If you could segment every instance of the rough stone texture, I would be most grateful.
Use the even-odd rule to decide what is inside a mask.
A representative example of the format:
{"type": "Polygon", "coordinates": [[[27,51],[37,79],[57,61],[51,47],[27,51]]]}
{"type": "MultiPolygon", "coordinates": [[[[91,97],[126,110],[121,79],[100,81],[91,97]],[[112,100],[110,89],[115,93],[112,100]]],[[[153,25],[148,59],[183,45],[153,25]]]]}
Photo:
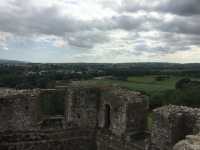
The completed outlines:
{"type": "Polygon", "coordinates": [[[4,89],[0,89],[0,132],[10,130],[14,131],[19,130],[28,130],[35,129],[36,127],[37,119],[38,105],[38,101],[39,91],[37,90],[18,90],[4,89]]]}
{"type": "Polygon", "coordinates": [[[103,150],[107,150],[111,149],[115,150],[141,150],[145,149],[145,139],[144,135],[146,128],[146,122],[148,107],[146,97],[137,92],[133,92],[115,87],[104,87],[85,85],[77,85],[73,84],[62,89],[30,90],[12,90],[9,92],[4,92],[0,93],[0,149],[3,150],[45,150],[43,149],[52,150],[96,150],[94,149],[103,150]],[[40,97],[42,95],[49,96],[53,93],[58,91],[56,90],[62,90],[62,97],[65,101],[65,111],[64,116],[49,116],[41,112],[39,105],[40,97]],[[4,117],[8,117],[5,120],[3,123],[4,117]]]}
{"type": "Polygon", "coordinates": [[[0,150],[67,150],[151,150],[172,150],[174,145],[174,150],[199,150],[200,136],[195,134],[200,133],[200,109],[195,109],[187,107],[169,105],[154,110],[154,121],[150,139],[146,133],[146,124],[148,105],[146,97],[137,92],[133,92],[115,87],[104,87],[74,84],[64,88],[40,90],[42,89],[32,90],[24,90],[0,89],[0,150]],[[60,93],[59,97],[52,97],[53,99],[61,97],[65,102],[65,111],[64,115],[58,116],[50,116],[41,112],[40,103],[40,95],[51,96],[55,93],[60,93]],[[192,134],[192,136],[186,136],[192,134]]]}
{"type": "Polygon", "coordinates": [[[64,118],[63,116],[51,116],[53,117],[49,117],[45,119],[44,119],[38,123],[38,129],[45,130],[52,130],[65,129],[65,125],[64,118]]]}
{"type": "Polygon", "coordinates": [[[100,96],[100,93],[98,89],[94,87],[89,87],[75,86],[67,89],[67,93],[65,99],[65,103],[66,107],[65,111],[66,123],[68,126],[85,127],[94,128],[97,126],[97,122],[98,104],[100,96]]]}
{"type": "Polygon", "coordinates": [[[117,136],[114,134],[110,132],[103,130],[99,130],[96,137],[97,149],[98,150],[147,150],[148,148],[148,144],[144,143],[146,142],[146,139],[143,139],[131,141],[127,141],[126,138],[121,137],[117,136]]]}
{"type": "Polygon", "coordinates": [[[40,104],[40,116],[37,116],[41,119],[46,118],[50,116],[64,115],[64,111],[65,107],[63,104],[64,103],[64,99],[66,92],[66,90],[62,89],[40,89],[40,95],[39,100],[40,104]],[[48,107],[45,106],[48,105],[48,107]],[[59,106],[59,111],[58,109],[59,106]],[[62,105],[62,109],[61,107],[62,105]]]}
{"type": "Polygon", "coordinates": [[[114,134],[118,136],[123,136],[127,135],[129,136],[140,133],[144,132],[146,128],[146,120],[148,108],[148,105],[146,97],[137,92],[133,92],[115,87],[107,87],[85,86],[74,86],[69,88],[68,88],[65,100],[66,106],[66,112],[65,114],[66,118],[66,122],[70,123],[74,126],[82,127],[99,128],[105,128],[109,130],[114,134]],[[105,107],[109,107],[107,111],[105,107]]]}
{"type": "Polygon", "coordinates": [[[98,119],[99,121],[99,125],[100,129],[105,127],[105,122],[106,118],[105,117],[106,105],[110,107],[110,126],[108,127],[110,131],[114,134],[118,136],[131,136],[138,133],[142,133],[145,131],[146,127],[146,120],[148,108],[147,100],[144,96],[137,92],[133,92],[125,90],[123,90],[119,88],[113,88],[109,90],[103,90],[101,94],[100,104],[99,111],[98,119]]]}
{"type": "Polygon", "coordinates": [[[199,132],[200,109],[195,109],[187,107],[179,106],[168,105],[154,110],[154,121],[151,136],[151,143],[152,149],[161,150],[171,150],[174,145],[179,141],[185,138],[186,135],[195,134],[199,132]]]}
{"type": "Polygon", "coordinates": [[[200,135],[190,135],[186,136],[186,139],[179,142],[174,146],[173,150],[200,150],[200,135]]]}
{"type": "Polygon", "coordinates": [[[92,150],[96,149],[96,144],[94,138],[95,140],[94,130],[90,129],[80,129],[76,128],[76,129],[61,130],[49,131],[36,131],[16,132],[8,132],[0,133],[0,149],[3,150],[55,150],[92,150]]]}

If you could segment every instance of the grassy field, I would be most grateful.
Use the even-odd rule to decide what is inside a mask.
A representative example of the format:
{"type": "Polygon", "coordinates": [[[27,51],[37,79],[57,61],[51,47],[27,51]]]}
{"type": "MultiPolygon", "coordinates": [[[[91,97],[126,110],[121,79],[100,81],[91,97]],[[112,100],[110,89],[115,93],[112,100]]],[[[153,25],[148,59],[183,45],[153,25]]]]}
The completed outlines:
{"type": "Polygon", "coordinates": [[[126,88],[132,90],[140,91],[145,93],[149,95],[150,95],[153,93],[168,90],[175,89],[175,85],[178,80],[182,78],[181,77],[177,77],[173,76],[162,81],[158,81],[156,80],[156,76],[131,76],[130,78],[129,76],[127,81],[113,80],[94,80],[91,82],[96,82],[96,84],[101,84],[99,85],[105,84],[103,85],[110,84],[115,85],[126,88]]]}

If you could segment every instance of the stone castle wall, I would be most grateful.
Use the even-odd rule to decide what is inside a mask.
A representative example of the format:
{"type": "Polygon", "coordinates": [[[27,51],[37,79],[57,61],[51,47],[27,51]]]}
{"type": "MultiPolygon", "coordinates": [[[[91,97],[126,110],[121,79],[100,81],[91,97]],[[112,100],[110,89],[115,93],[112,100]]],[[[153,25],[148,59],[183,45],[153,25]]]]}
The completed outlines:
{"type": "Polygon", "coordinates": [[[87,87],[83,88],[79,87],[72,87],[67,89],[67,93],[65,99],[65,113],[66,123],[72,126],[81,127],[95,128],[97,125],[97,118],[98,108],[98,104],[100,97],[100,91],[96,88],[87,87]]]}
{"type": "Polygon", "coordinates": [[[106,119],[105,116],[105,112],[106,106],[107,104],[110,108],[110,126],[108,127],[110,131],[114,134],[118,136],[123,136],[127,135],[128,136],[132,134],[140,133],[145,131],[146,127],[146,122],[148,107],[147,101],[145,97],[139,93],[135,92],[131,92],[126,90],[118,89],[111,90],[102,91],[100,103],[98,121],[99,119],[99,126],[100,128],[104,128],[106,119]]]}
{"type": "Polygon", "coordinates": [[[199,126],[200,114],[200,109],[195,109],[187,107],[168,105],[170,106],[165,106],[154,110],[154,120],[153,127],[151,135],[152,149],[159,150],[171,150],[175,144],[179,141],[184,139],[186,135],[195,134],[197,134],[200,130],[199,126]]]}
{"type": "Polygon", "coordinates": [[[36,129],[37,118],[38,106],[38,100],[39,92],[36,90],[16,90],[4,89],[6,90],[1,90],[2,94],[0,96],[0,131],[8,131],[6,130],[16,131],[21,130],[19,131],[27,130],[31,130],[36,129]]]}
{"type": "Polygon", "coordinates": [[[91,129],[80,129],[77,128],[73,129],[64,130],[44,131],[36,131],[16,132],[8,132],[0,133],[0,149],[3,150],[55,150],[94,150],[96,149],[95,136],[94,131],[91,129]]]}
{"type": "MultiPolygon", "coordinates": [[[[148,105],[144,97],[140,93],[127,91],[119,88],[107,87],[105,88],[93,86],[80,86],[72,85],[63,89],[59,89],[59,91],[51,89],[41,90],[26,90],[22,91],[16,90],[2,96],[0,100],[1,106],[0,120],[2,121],[6,115],[5,123],[0,122],[0,148],[3,149],[28,150],[28,149],[39,150],[45,149],[52,150],[50,149],[59,150],[69,149],[78,150],[93,150],[97,149],[96,144],[100,147],[107,142],[111,142],[110,146],[115,146],[116,141],[130,141],[131,136],[137,132],[144,132],[145,128],[148,105]],[[51,117],[43,121],[41,120],[48,116],[42,112],[40,106],[41,96],[47,97],[60,92],[65,102],[64,127],[60,126],[59,128],[52,128],[62,121],[62,117],[51,117]],[[47,126],[47,124],[52,121],[56,121],[54,125],[47,126]],[[104,137],[112,136],[113,140],[109,141],[110,140],[104,137]],[[96,135],[100,131],[105,134],[100,134],[96,135]],[[138,113],[141,113],[139,118],[138,113]],[[98,136],[98,140],[96,140],[98,136]]],[[[130,143],[125,145],[121,143],[121,149],[128,147],[130,150],[132,146],[130,143]]]]}
{"type": "Polygon", "coordinates": [[[145,139],[139,140],[132,142],[134,141],[127,141],[126,138],[121,137],[117,136],[114,134],[99,130],[97,134],[96,139],[97,150],[146,150],[148,145],[149,144],[145,143],[146,141],[145,139]]]}
{"type": "Polygon", "coordinates": [[[122,150],[173,150],[180,150],[184,147],[198,145],[198,140],[199,135],[194,135],[200,133],[200,109],[195,109],[187,107],[169,105],[154,110],[154,120],[150,139],[146,132],[148,105],[148,101],[146,97],[137,92],[133,92],[115,87],[104,87],[71,85],[62,89],[46,90],[0,90],[0,149],[5,150],[9,149],[18,150],[41,150],[45,149],[50,150],[122,150]],[[40,111],[39,103],[41,94],[47,96],[56,93],[61,93],[62,98],[65,102],[65,112],[63,116],[51,116],[45,120],[40,120],[49,116],[40,111]],[[48,126],[48,123],[53,121],[54,123],[48,126]],[[192,135],[192,138],[186,135],[192,135]]]}
{"type": "Polygon", "coordinates": [[[173,150],[199,150],[200,148],[200,135],[189,135],[185,137],[187,138],[186,139],[179,141],[173,148],[173,150]]]}

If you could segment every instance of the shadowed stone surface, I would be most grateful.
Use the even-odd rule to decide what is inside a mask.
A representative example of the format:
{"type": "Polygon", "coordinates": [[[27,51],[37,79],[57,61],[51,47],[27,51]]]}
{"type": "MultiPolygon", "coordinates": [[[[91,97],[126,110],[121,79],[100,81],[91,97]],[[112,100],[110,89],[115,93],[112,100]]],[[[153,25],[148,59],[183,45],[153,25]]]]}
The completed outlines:
{"type": "Polygon", "coordinates": [[[186,139],[179,142],[174,146],[173,150],[199,150],[200,148],[200,135],[189,135],[185,137],[187,138],[186,139]]]}
{"type": "Polygon", "coordinates": [[[185,138],[186,135],[195,134],[199,133],[200,129],[199,123],[200,117],[200,109],[193,108],[181,106],[168,105],[154,110],[154,121],[151,135],[152,149],[161,150],[171,150],[174,145],[179,141],[185,138]]]}
{"type": "Polygon", "coordinates": [[[13,131],[24,130],[32,130],[36,129],[37,118],[39,110],[38,100],[39,94],[39,90],[21,90],[5,89],[1,89],[0,92],[0,132],[9,130],[13,131]]]}
{"type": "Polygon", "coordinates": [[[186,139],[179,142],[174,146],[173,150],[200,150],[200,135],[190,135],[186,136],[186,139]]]}
{"type": "Polygon", "coordinates": [[[0,149],[3,150],[46,150],[92,150],[96,149],[96,144],[94,139],[95,137],[94,130],[90,129],[80,129],[76,128],[76,129],[61,130],[47,131],[36,131],[16,132],[8,132],[0,133],[0,149]]]}
{"type": "Polygon", "coordinates": [[[114,87],[104,87],[73,84],[63,89],[29,90],[11,90],[8,92],[1,92],[0,99],[1,108],[0,111],[0,148],[3,150],[11,149],[16,150],[62,150],[94,150],[96,149],[101,150],[113,148],[120,144],[121,146],[117,149],[141,149],[141,142],[143,144],[144,137],[136,141],[132,140],[138,136],[138,134],[143,135],[146,129],[146,118],[148,109],[148,105],[146,97],[137,92],[130,92],[130,91],[114,87]],[[40,96],[47,96],[47,97],[60,92],[65,102],[65,111],[64,116],[49,116],[41,111],[40,102],[40,96]],[[5,115],[8,118],[4,118],[5,115]]]}
{"type": "Polygon", "coordinates": [[[200,122],[200,109],[180,106],[175,106],[171,105],[162,107],[154,110],[154,120],[150,138],[146,131],[148,108],[148,101],[147,97],[137,92],[130,91],[116,87],[108,87],[89,85],[72,84],[63,88],[55,89],[20,90],[6,89],[0,89],[0,150],[87,150],[172,150],[174,145],[174,150],[179,150],[183,149],[190,150],[199,150],[199,142],[200,122]],[[54,95],[52,98],[60,98],[64,101],[65,105],[63,105],[65,111],[63,115],[52,116],[41,111],[41,96],[50,97],[54,95]]]}

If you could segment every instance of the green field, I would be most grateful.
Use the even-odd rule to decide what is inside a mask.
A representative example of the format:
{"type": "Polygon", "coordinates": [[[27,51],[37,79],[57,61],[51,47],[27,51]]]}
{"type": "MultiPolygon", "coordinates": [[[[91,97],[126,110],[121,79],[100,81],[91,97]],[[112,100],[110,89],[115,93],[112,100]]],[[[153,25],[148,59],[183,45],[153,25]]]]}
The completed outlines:
{"type": "Polygon", "coordinates": [[[180,77],[171,76],[170,78],[169,78],[162,81],[158,81],[156,80],[156,76],[152,76],[153,75],[149,76],[134,76],[128,77],[128,79],[127,81],[113,80],[92,80],[92,82],[94,82],[97,84],[103,85],[110,84],[118,86],[132,90],[139,91],[143,92],[149,95],[153,94],[152,93],[169,90],[174,89],[175,89],[175,85],[178,80],[182,78],[180,77]]]}
{"type": "Polygon", "coordinates": [[[148,96],[149,98],[150,109],[152,109],[166,105],[170,104],[177,105],[183,105],[193,107],[199,107],[200,105],[200,101],[199,99],[200,95],[199,90],[200,86],[198,86],[198,82],[194,85],[189,85],[189,84],[184,88],[176,88],[176,84],[178,80],[179,81],[184,78],[188,78],[193,80],[194,81],[199,81],[199,78],[195,78],[186,76],[168,76],[163,78],[162,76],[157,75],[148,75],[144,76],[131,76],[124,80],[105,79],[101,80],[90,80],[86,82],[91,83],[93,83],[101,86],[112,85],[124,88],[131,90],[138,91],[148,96]],[[159,78],[162,77],[162,79],[159,78]]]}

